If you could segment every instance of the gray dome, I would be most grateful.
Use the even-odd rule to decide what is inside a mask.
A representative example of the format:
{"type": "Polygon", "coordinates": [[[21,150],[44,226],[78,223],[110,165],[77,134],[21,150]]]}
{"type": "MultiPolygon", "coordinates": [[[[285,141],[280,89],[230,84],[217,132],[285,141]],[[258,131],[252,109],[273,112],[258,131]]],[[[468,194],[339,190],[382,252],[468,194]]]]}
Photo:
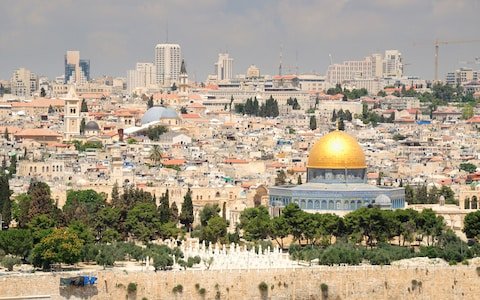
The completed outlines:
{"type": "Polygon", "coordinates": [[[388,195],[382,194],[375,198],[375,204],[380,205],[390,205],[391,203],[391,199],[387,196],[388,195]]]}
{"type": "Polygon", "coordinates": [[[178,119],[179,117],[176,111],[170,108],[160,107],[153,107],[149,109],[148,109],[142,117],[141,120],[141,124],[143,125],[151,122],[158,121],[162,119],[178,119]]]}
{"type": "Polygon", "coordinates": [[[85,127],[85,131],[99,131],[100,129],[98,124],[94,121],[90,121],[86,123],[85,127]]]}

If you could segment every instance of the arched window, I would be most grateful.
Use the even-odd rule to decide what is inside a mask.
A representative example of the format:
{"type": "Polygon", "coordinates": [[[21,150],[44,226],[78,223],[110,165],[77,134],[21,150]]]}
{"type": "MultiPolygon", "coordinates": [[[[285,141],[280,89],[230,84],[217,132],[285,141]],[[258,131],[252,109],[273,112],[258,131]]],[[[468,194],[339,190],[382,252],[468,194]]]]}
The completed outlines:
{"type": "Polygon", "coordinates": [[[355,210],[356,208],[356,204],[354,200],[351,200],[350,203],[350,210],[355,210]]]}
{"type": "Polygon", "coordinates": [[[321,208],[322,210],[326,210],[327,208],[327,201],[326,200],[322,200],[321,204],[321,208]]]}
{"type": "Polygon", "coordinates": [[[215,195],[215,197],[218,197],[216,198],[220,197],[220,192],[217,191],[215,195]]]}
{"type": "Polygon", "coordinates": [[[320,201],[319,200],[315,200],[315,204],[314,205],[315,209],[320,209],[320,201]]]}
{"type": "Polygon", "coordinates": [[[473,196],[471,202],[471,209],[478,209],[478,201],[477,196],[473,196]]]}
{"type": "Polygon", "coordinates": [[[470,201],[469,197],[468,197],[464,199],[464,208],[466,209],[470,209],[470,201]]]}
{"type": "Polygon", "coordinates": [[[333,210],[334,208],[334,201],[333,200],[329,200],[328,207],[329,210],[333,210]]]}
{"type": "Polygon", "coordinates": [[[312,200],[308,200],[307,205],[307,209],[313,209],[313,201],[312,200]]]}
{"type": "Polygon", "coordinates": [[[302,199],[300,202],[300,208],[305,209],[306,207],[306,203],[305,199],[302,199]]]}

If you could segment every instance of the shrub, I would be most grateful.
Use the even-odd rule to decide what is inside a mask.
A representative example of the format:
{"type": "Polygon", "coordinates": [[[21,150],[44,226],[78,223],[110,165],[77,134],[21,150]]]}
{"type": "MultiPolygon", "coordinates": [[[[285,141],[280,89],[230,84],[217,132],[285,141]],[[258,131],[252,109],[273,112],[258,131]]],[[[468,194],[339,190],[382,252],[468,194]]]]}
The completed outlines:
{"type": "Polygon", "coordinates": [[[172,291],[175,294],[179,293],[183,293],[183,286],[180,284],[179,284],[173,288],[172,291]]]}
{"type": "Polygon", "coordinates": [[[136,293],[137,289],[137,283],[131,282],[130,282],[127,287],[128,294],[129,293],[136,293]]]}
{"type": "Polygon", "coordinates": [[[7,255],[1,260],[1,264],[9,271],[13,271],[13,267],[16,265],[22,264],[21,263],[21,259],[15,256],[7,255]]]}
{"type": "Polygon", "coordinates": [[[319,258],[319,264],[324,265],[346,264],[353,265],[358,265],[362,260],[362,253],[355,247],[351,245],[345,244],[336,244],[329,247],[323,251],[319,258]]]}
{"type": "Polygon", "coordinates": [[[204,296],[206,293],[206,289],[204,288],[200,288],[198,291],[201,296],[204,296]]]}
{"type": "Polygon", "coordinates": [[[328,298],[328,292],[329,288],[327,284],[326,283],[322,283],[320,286],[321,291],[322,295],[323,300],[328,298]]]}
{"type": "Polygon", "coordinates": [[[259,285],[258,287],[261,292],[269,291],[268,290],[268,285],[264,282],[262,281],[259,285]]]}
{"type": "Polygon", "coordinates": [[[195,289],[198,291],[200,288],[200,284],[198,283],[195,284],[195,289]]]}

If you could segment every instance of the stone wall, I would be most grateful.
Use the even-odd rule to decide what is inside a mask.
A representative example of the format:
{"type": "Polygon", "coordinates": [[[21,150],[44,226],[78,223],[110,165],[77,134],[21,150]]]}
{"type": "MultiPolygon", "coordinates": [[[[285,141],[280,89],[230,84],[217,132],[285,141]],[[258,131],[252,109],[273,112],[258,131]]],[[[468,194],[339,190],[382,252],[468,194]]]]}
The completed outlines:
{"type": "Polygon", "coordinates": [[[234,270],[143,272],[101,271],[93,275],[98,276],[98,284],[93,287],[63,289],[59,287],[60,277],[75,276],[71,273],[37,274],[0,276],[0,299],[10,299],[14,297],[45,296],[40,299],[60,299],[177,299],[351,299],[478,299],[480,294],[480,269],[475,266],[435,267],[398,267],[394,266],[378,267],[363,266],[355,267],[319,267],[288,269],[234,270]],[[138,283],[136,293],[127,293],[127,285],[132,282],[138,283]],[[322,297],[321,287],[322,282],[328,286],[328,298],[322,297]],[[172,289],[179,284],[183,286],[183,292],[174,294],[172,289]],[[267,285],[269,290],[261,292],[258,285],[264,281],[267,285]],[[200,289],[205,289],[205,295],[201,295],[200,289]]]}

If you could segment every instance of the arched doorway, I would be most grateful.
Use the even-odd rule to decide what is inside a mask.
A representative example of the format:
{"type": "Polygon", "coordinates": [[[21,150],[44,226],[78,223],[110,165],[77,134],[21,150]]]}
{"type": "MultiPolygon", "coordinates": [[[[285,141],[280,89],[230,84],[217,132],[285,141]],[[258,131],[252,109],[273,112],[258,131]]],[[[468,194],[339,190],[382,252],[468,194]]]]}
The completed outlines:
{"type": "Polygon", "coordinates": [[[268,190],[262,185],[256,189],[256,191],[253,201],[254,199],[254,206],[257,207],[261,205],[262,205],[262,198],[268,195],[268,190]]]}

